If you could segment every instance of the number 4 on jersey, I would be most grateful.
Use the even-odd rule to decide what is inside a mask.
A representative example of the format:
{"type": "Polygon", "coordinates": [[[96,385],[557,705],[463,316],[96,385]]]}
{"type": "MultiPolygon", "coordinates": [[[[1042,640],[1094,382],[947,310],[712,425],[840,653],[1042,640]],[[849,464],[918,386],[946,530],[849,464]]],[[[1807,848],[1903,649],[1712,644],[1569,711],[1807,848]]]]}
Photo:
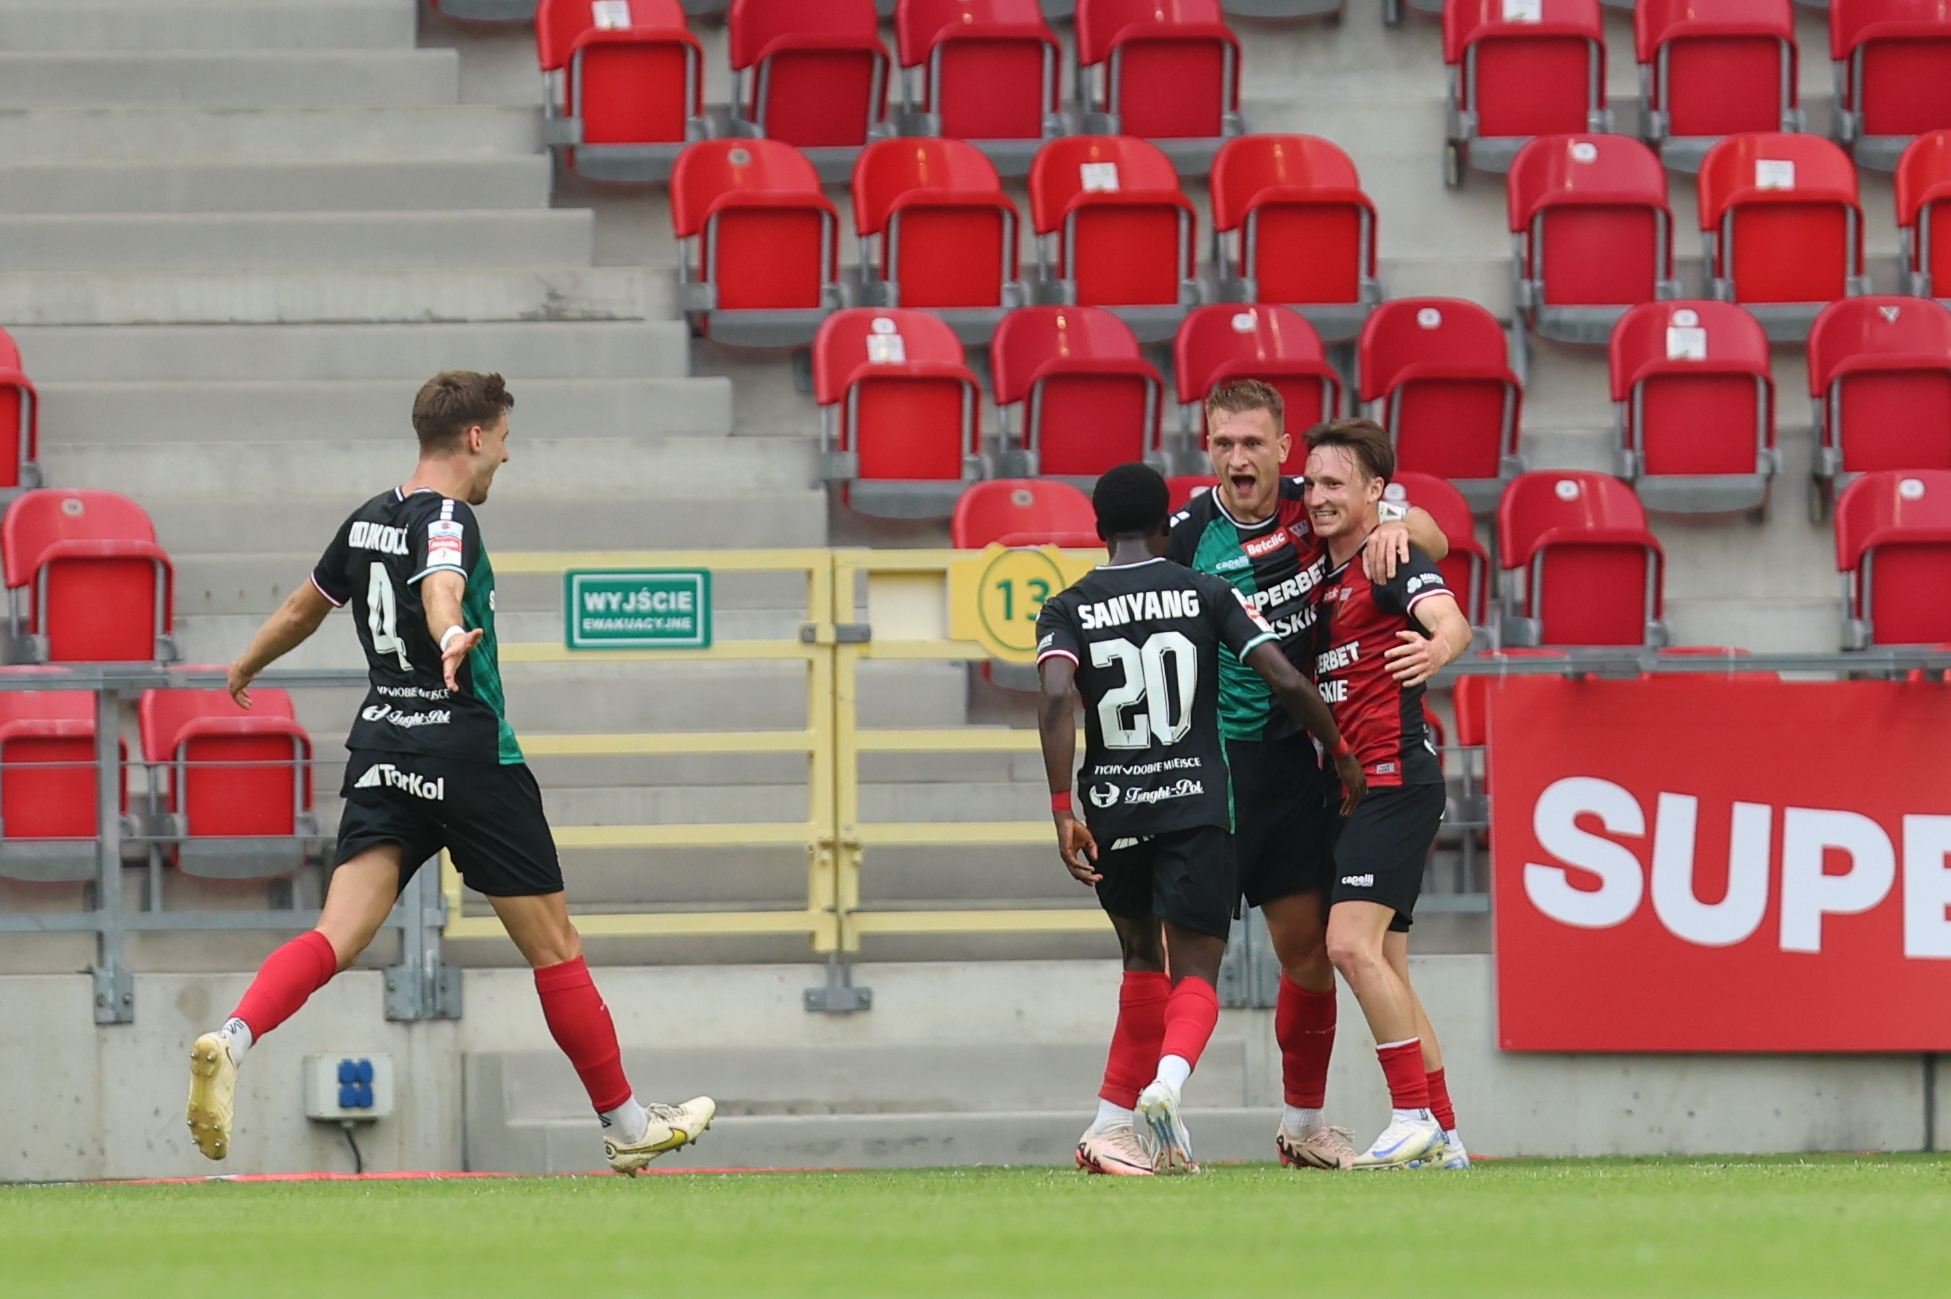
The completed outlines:
{"type": "Polygon", "coordinates": [[[405,641],[398,636],[397,603],[393,587],[384,564],[376,561],[371,564],[367,596],[368,626],[375,654],[396,654],[402,671],[411,671],[405,641]]]}

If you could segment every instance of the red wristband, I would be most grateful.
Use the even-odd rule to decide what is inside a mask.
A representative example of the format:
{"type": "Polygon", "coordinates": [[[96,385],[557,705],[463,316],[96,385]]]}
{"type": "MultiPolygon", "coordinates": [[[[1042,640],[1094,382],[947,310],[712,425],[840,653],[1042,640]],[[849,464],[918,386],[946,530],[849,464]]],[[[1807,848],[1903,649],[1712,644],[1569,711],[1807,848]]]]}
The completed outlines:
{"type": "Polygon", "coordinates": [[[1072,796],[1069,791],[1051,794],[1051,807],[1053,814],[1069,814],[1073,812],[1072,796]]]}
{"type": "Polygon", "coordinates": [[[1332,758],[1338,759],[1352,755],[1352,750],[1346,740],[1345,736],[1340,736],[1335,743],[1328,751],[1332,758]]]}

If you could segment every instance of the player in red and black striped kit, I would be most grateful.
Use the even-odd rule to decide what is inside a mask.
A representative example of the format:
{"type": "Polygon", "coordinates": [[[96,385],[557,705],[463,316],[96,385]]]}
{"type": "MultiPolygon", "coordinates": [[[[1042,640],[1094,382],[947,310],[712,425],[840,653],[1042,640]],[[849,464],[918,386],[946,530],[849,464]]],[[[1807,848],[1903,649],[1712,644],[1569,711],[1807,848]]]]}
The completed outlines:
{"type": "Polygon", "coordinates": [[[1439,1044],[1408,977],[1407,938],[1428,855],[1444,813],[1443,773],[1422,711],[1425,682],[1468,648],[1471,629],[1435,564],[1418,548],[1385,582],[1372,581],[1359,559],[1380,522],[1378,507],[1396,461],[1388,434],[1371,420],[1350,419],[1320,424],[1308,432],[1307,499],[1310,525],[1327,554],[1327,574],[1317,590],[1316,681],[1365,773],[1369,797],[1337,826],[1327,934],[1328,956],[1363,1006],[1391,1092],[1395,1117],[1353,1167],[1469,1166],[1448,1100],[1439,1044]]]}

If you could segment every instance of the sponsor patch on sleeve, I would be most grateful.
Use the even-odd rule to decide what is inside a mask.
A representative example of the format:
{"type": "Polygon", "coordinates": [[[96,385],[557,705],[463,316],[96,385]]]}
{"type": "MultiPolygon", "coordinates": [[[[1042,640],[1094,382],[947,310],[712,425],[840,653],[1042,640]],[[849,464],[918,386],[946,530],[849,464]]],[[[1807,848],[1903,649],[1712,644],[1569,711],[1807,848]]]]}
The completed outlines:
{"type": "Polygon", "coordinates": [[[430,568],[445,566],[461,567],[463,563],[463,546],[464,524],[450,520],[436,520],[428,523],[425,567],[430,568]]]}

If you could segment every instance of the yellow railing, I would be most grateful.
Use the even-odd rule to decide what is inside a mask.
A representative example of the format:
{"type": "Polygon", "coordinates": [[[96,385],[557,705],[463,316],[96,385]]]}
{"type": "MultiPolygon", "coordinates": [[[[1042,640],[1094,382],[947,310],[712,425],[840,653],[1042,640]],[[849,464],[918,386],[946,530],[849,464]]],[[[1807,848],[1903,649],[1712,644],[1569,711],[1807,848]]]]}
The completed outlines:
{"type": "MultiPolygon", "coordinates": [[[[858,719],[859,663],[868,660],[982,661],[991,655],[980,642],[949,638],[949,570],[967,551],[824,550],[538,553],[497,555],[501,575],[560,575],[572,569],[706,569],[715,573],[796,572],[806,575],[806,619],[792,640],[718,640],[703,649],[591,651],[544,643],[503,643],[499,653],[504,663],[804,661],[808,668],[805,730],[521,736],[522,749],[532,758],[804,752],[808,760],[808,815],[804,822],[555,826],[555,841],[563,848],[657,849],[804,845],[808,855],[807,898],[804,910],[578,914],[577,927],[589,936],[805,934],[815,952],[857,951],[863,934],[1094,932],[1108,927],[1098,908],[871,911],[860,908],[862,854],[873,848],[1052,844],[1050,821],[863,823],[860,818],[860,754],[874,752],[1036,752],[1035,731],[1005,728],[861,730],[858,719]]],[[[442,874],[450,914],[443,936],[454,940],[499,937],[503,930],[492,916],[462,916],[460,879],[449,865],[442,874]]]]}

